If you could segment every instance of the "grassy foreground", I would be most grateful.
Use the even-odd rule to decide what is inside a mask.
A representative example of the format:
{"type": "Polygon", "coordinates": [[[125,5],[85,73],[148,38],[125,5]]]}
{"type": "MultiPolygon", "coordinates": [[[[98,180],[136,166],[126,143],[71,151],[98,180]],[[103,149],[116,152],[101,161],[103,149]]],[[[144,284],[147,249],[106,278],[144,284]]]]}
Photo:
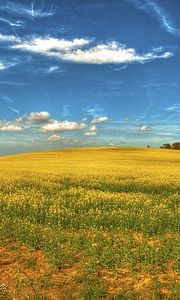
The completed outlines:
{"type": "Polygon", "coordinates": [[[180,152],[173,150],[133,148],[121,147],[102,147],[87,149],[70,149],[12,156],[0,158],[0,232],[1,236],[0,253],[0,299],[88,299],[143,299],[179,299],[178,288],[178,260],[179,256],[178,239],[179,222],[178,215],[178,209],[180,194],[180,152]]]}

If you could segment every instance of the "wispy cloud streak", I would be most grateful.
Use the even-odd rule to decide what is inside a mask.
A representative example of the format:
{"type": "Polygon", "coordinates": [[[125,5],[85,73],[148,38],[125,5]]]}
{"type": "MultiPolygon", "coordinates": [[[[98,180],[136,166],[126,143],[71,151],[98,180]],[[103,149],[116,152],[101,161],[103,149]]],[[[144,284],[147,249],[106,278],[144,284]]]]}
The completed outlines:
{"type": "Polygon", "coordinates": [[[4,61],[0,61],[0,71],[3,71],[8,69],[16,65],[18,63],[16,62],[10,62],[4,61]]]}
{"type": "Polygon", "coordinates": [[[56,14],[57,10],[56,6],[52,4],[48,5],[45,5],[45,4],[41,2],[40,4],[36,1],[37,2],[33,2],[29,5],[23,4],[22,3],[20,4],[13,1],[6,1],[0,6],[0,10],[3,11],[13,14],[18,15],[16,16],[21,16],[29,18],[41,18],[48,17],[52,16],[56,14]]]}
{"type": "Polygon", "coordinates": [[[8,96],[4,94],[0,93],[0,101],[2,101],[7,108],[11,111],[17,114],[18,114],[20,113],[18,109],[14,107],[14,100],[8,96]]]}
{"type": "Polygon", "coordinates": [[[144,11],[157,19],[162,27],[168,32],[174,35],[180,35],[180,29],[176,28],[176,26],[174,25],[172,20],[167,11],[162,7],[154,1],[148,0],[140,1],[142,0],[125,0],[131,3],[139,10],[140,10],[144,11]]]}
{"type": "Polygon", "coordinates": [[[24,22],[21,20],[11,20],[6,18],[0,17],[0,22],[2,22],[8,24],[10,26],[20,27],[24,25],[24,22]]]}

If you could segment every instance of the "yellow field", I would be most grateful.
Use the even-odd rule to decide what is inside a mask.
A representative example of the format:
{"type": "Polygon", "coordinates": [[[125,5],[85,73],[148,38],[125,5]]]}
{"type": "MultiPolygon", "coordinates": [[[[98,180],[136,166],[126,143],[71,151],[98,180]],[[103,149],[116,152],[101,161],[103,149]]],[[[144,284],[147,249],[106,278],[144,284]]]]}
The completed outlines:
{"type": "Polygon", "coordinates": [[[1,234],[2,238],[0,255],[2,271],[0,290],[0,299],[115,299],[178,299],[178,260],[179,256],[178,241],[179,220],[178,213],[180,190],[180,152],[173,150],[118,147],[102,147],[98,148],[69,149],[19,155],[0,158],[0,192],[1,234]]]}

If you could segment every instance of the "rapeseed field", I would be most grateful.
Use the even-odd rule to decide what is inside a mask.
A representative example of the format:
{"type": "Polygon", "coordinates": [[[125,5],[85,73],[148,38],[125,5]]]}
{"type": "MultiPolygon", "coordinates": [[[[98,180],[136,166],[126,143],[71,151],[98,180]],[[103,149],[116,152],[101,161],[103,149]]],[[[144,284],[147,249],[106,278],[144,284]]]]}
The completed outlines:
{"type": "Polygon", "coordinates": [[[100,147],[98,148],[69,149],[9,156],[0,158],[0,232],[1,236],[0,265],[1,270],[0,285],[0,299],[115,299],[178,299],[179,283],[178,263],[179,255],[179,211],[180,189],[180,155],[178,151],[161,149],[150,149],[130,147],[100,147]]]}

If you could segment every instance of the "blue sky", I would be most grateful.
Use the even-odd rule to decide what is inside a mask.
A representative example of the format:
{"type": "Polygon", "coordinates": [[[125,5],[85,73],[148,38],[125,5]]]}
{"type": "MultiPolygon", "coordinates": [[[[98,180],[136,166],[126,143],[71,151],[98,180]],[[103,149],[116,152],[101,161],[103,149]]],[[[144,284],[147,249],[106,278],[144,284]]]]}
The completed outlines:
{"type": "Polygon", "coordinates": [[[137,145],[157,147],[166,142],[174,142],[180,140],[180,0],[74,0],[10,1],[2,0],[0,7],[0,155],[23,152],[70,147],[109,145],[137,145]]]}

